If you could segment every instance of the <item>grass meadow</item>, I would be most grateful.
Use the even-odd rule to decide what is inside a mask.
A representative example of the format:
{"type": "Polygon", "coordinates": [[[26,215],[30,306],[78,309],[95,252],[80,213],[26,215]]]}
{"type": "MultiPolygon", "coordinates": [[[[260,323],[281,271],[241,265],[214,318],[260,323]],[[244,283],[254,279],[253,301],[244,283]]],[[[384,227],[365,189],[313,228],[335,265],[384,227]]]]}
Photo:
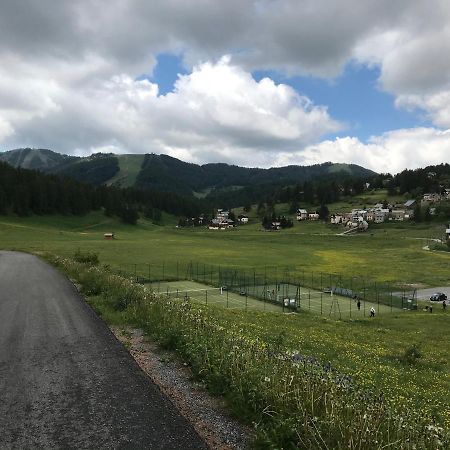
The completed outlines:
{"type": "MultiPolygon", "coordinates": [[[[140,263],[155,263],[193,260],[208,264],[248,268],[291,267],[293,271],[328,272],[422,287],[450,285],[450,253],[428,251],[423,248],[444,229],[444,224],[388,224],[371,228],[368,233],[351,236],[336,236],[336,228],[320,223],[296,223],[292,229],[279,232],[262,232],[256,220],[235,230],[177,229],[173,218],[164,215],[162,227],[143,220],[134,228],[97,213],[81,217],[0,217],[0,248],[72,257],[76,251],[99,253],[100,268],[92,268],[59,258],[57,264],[81,284],[92,305],[109,323],[138,325],[164,345],[175,350],[189,362],[193,371],[213,393],[224,395],[235,414],[255,427],[257,434],[255,446],[259,448],[363,448],[446,448],[450,426],[450,312],[435,308],[433,315],[422,311],[381,314],[373,319],[346,315],[339,321],[305,311],[295,314],[264,310],[207,306],[195,301],[154,296],[128,280],[111,275],[109,271],[140,263]],[[104,232],[115,232],[117,239],[110,242],[102,238],[104,232]]],[[[234,293],[233,301],[242,303],[242,297],[234,293]]]]}

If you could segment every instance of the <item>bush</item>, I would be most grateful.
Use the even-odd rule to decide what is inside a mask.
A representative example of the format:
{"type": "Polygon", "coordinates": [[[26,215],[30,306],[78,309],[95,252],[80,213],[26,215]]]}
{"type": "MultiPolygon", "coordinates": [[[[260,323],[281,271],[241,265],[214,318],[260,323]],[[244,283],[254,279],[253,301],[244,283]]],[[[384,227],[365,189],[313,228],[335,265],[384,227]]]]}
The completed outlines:
{"type": "Polygon", "coordinates": [[[93,252],[92,253],[86,252],[81,252],[79,248],[75,253],[73,257],[73,259],[77,262],[90,265],[95,266],[99,264],[99,261],[98,254],[93,252]]]}
{"type": "Polygon", "coordinates": [[[403,354],[399,358],[402,363],[409,365],[414,365],[417,361],[419,359],[423,356],[422,355],[419,349],[416,345],[412,345],[411,347],[407,348],[403,354]]]}

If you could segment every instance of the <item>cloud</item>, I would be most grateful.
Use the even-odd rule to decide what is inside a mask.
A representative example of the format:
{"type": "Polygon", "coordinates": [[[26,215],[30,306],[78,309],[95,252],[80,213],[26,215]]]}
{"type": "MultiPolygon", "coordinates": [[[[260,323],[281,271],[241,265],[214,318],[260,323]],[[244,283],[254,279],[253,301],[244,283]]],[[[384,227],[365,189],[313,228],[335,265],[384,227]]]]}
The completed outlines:
{"type": "MultiPolygon", "coordinates": [[[[162,152],[200,162],[225,160],[250,165],[259,165],[258,152],[272,155],[283,150],[303,147],[317,141],[324,135],[339,130],[341,125],[330,117],[325,107],[313,105],[310,100],[286,85],[276,84],[268,77],[256,82],[249,73],[232,63],[228,56],[215,63],[204,63],[194,67],[192,73],[180,76],[176,83],[174,92],[159,97],[157,85],[147,80],[134,80],[126,74],[116,75],[104,82],[77,83],[90,70],[88,64],[75,78],[72,73],[63,85],[40,81],[38,95],[34,104],[30,104],[27,116],[14,116],[13,125],[16,130],[13,139],[19,141],[30,141],[30,145],[54,148],[68,153],[81,152],[84,147],[86,153],[109,148],[119,152],[162,152]]],[[[25,83],[24,91],[16,91],[17,105],[20,98],[29,95],[30,86],[25,83]]]]}
{"type": "Polygon", "coordinates": [[[415,128],[411,129],[402,129],[388,132],[380,136],[371,137],[366,144],[354,137],[346,137],[327,140],[315,145],[308,146],[304,151],[293,153],[281,153],[277,159],[277,165],[281,166],[289,164],[314,164],[326,161],[331,161],[341,163],[354,163],[371,169],[378,172],[397,173],[407,168],[411,169],[428,166],[433,164],[450,163],[450,130],[443,131],[433,128],[415,128]]]}

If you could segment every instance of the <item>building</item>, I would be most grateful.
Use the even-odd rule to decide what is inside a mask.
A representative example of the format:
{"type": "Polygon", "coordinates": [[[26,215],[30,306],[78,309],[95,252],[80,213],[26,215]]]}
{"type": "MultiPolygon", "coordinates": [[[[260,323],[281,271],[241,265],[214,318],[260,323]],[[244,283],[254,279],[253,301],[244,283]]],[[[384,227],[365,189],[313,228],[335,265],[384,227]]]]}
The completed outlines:
{"type": "Polygon", "coordinates": [[[404,207],[407,209],[411,209],[414,208],[415,204],[416,204],[416,200],[412,199],[410,200],[409,200],[404,203],[404,207]]]}
{"type": "Polygon", "coordinates": [[[311,220],[319,220],[319,214],[316,212],[312,213],[308,213],[308,219],[311,220]]]}
{"type": "Polygon", "coordinates": [[[441,195],[437,193],[427,193],[423,195],[423,201],[426,202],[432,203],[439,202],[441,199],[441,195]]]}
{"type": "Polygon", "coordinates": [[[399,221],[404,221],[406,218],[406,214],[405,210],[392,210],[391,214],[390,215],[390,220],[399,221]]]}
{"type": "Polygon", "coordinates": [[[244,224],[248,223],[249,219],[247,216],[243,215],[239,215],[237,218],[238,222],[242,224],[244,224]]]}
{"type": "Polygon", "coordinates": [[[299,221],[303,220],[307,220],[308,218],[308,211],[304,209],[298,209],[297,212],[297,220],[299,221]]]}

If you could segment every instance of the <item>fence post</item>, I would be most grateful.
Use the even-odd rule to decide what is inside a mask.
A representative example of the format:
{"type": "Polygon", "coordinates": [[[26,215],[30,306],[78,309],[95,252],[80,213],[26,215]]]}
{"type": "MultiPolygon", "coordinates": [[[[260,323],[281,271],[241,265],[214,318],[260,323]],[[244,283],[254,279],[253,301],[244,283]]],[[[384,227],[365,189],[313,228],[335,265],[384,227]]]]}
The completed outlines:
{"type": "Polygon", "coordinates": [[[323,295],[322,290],[320,295],[321,307],[321,316],[323,313],[323,295]]]}
{"type": "Polygon", "coordinates": [[[308,292],[309,306],[309,311],[311,308],[311,293],[309,288],[308,292]]]}
{"type": "Polygon", "coordinates": [[[363,281],[363,315],[365,318],[366,302],[366,293],[365,278],[363,281]]]}
{"type": "Polygon", "coordinates": [[[229,292],[227,288],[226,293],[227,298],[226,300],[227,304],[227,308],[229,308],[229,292]]]}
{"type": "Polygon", "coordinates": [[[246,312],[248,309],[248,300],[247,291],[245,295],[246,302],[245,307],[246,305],[246,312]]]}
{"type": "Polygon", "coordinates": [[[393,303],[392,305],[393,299],[392,285],[390,288],[390,304],[391,314],[393,310],[393,303]]]}
{"type": "Polygon", "coordinates": [[[206,288],[205,293],[205,303],[207,306],[208,302],[208,292],[206,288]]]}

